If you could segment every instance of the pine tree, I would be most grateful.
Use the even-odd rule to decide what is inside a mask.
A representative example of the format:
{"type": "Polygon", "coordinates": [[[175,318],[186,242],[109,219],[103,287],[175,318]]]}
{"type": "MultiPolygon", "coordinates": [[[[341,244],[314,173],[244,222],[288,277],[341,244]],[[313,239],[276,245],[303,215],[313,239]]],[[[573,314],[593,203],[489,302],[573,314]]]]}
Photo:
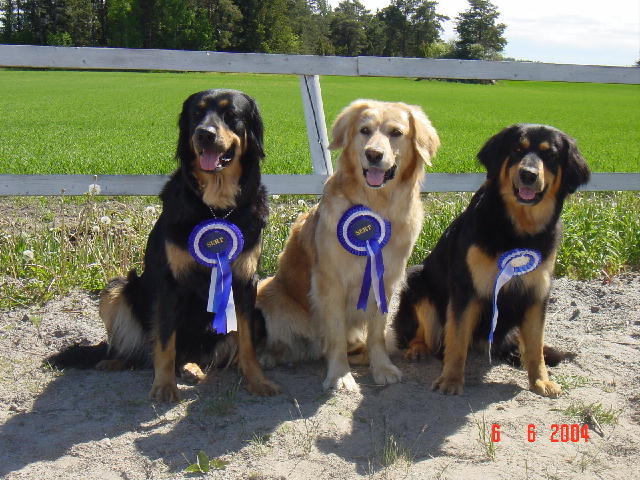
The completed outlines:
{"type": "Polygon", "coordinates": [[[496,60],[501,58],[501,54],[508,41],[502,36],[507,25],[500,23],[496,23],[499,13],[496,6],[492,4],[487,0],[468,0],[470,8],[456,17],[456,28],[459,38],[456,44],[456,57],[463,59],[473,59],[496,60]]]}

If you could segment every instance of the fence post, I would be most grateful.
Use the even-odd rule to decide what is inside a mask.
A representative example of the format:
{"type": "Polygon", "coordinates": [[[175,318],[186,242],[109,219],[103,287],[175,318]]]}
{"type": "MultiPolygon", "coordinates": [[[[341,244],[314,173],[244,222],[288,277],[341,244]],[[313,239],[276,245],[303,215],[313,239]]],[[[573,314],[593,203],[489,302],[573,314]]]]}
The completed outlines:
{"type": "Polygon", "coordinates": [[[328,147],[329,144],[326,127],[320,84],[318,75],[300,75],[300,86],[304,109],[308,139],[314,173],[324,175],[331,175],[333,172],[330,153],[328,147]]]}

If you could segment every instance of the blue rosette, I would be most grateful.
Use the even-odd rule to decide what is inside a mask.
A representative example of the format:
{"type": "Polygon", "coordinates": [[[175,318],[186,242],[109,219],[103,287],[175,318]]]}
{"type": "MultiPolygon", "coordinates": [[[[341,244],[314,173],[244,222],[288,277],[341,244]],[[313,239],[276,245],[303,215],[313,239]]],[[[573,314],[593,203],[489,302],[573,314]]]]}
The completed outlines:
{"type": "Polygon", "coordinates": [[[498,313],[497,298],[500,290],[512,277],[526,274],[536,269],[542,261],[542,256],[539,251],[532,249],[515,249],[505,252],[498,260],[498,271],[494,285],[493,300],[493,313],[488,340],[489,344],[489,360],[491,363],[491,350],[499,312],[498,313]]]}
{"type": "Polygon", "coordinates": [[[367,256],[367,260],[359,298],[356,309],[366,310],[370,290],[372,285],[376,302],[380,311],[384,314],[388,312],[387,302],[384,287],[384,264],[382,250],[391,237],[391,225],[389,221],[383,218],[364,205],[356,205],[347,210],[339,220],[336,232],[340,244],[350,253],[360,256],[367,256]]]}
{"type": "Polygon", "coordinates": [[[233,296],[231,262],[242,252],[244,245],[243,235],[237,225],[222,219],[211,219],[200,223],[191,232],[188,241],[189,252],[196,261],[206,267],[211,268],[211,276],[207,306],[207,311],[215,314],[212,324],[213,329],[222,334],[232,331],[237,330],[237,321],[233,296]]]}

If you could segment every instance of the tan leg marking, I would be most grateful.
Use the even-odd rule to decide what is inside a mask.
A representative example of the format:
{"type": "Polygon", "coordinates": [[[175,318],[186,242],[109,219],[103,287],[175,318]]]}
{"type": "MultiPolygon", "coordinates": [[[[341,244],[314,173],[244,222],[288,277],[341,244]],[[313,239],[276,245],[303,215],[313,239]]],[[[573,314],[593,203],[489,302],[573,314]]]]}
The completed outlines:
{"type": "Polygon", "coordinates": [[[238,322],[239,354],[238,358],[240,369],[247,381],[247,390],[252,394],[260,396],[270,396],[277,395],[281,390],[279,386],[266,378],[258,362],[252,339],[248,321],[245,315],[238,312],[237,318],[238,322]]]}
{"type": "Polygon", "coordinates": [[[541,303],[536,303],[525,312],[524,320],[520,328],[520,336],[521,340],[520,345],[522,362],[527,370],[529,379],[530,389],[534,392],[540,395],[550,397],[557,397],[561,392],[561,387],[556,383],[549,380],[547,369],[544,360],[543,350],[544,344],[544,305],[541,303]]]}
{"type": "Polygon", "coordinates": [[[429,300],[424,299],[415,304],[415,314],[418,321],[418,328],[414,337],[410,342],[407,350],[404,356],[406,360],[414,362],[414,361],[427,360],[430,355],[435,351],[436,347],[434,340],[439,333],[435,332],[437,320],[437,314],[433,305],[429,300]]]}
{"type": "Polygon", "coordinates": [[[156,333],[154,345],[154,381],[149,395],[152,400],[165,402],[175,402],[179,400],[179,394],[176,382],[175,367],[176,350],[175,345],[176,334],[174,332],[169,339],[164,349],[162,343],[156,333]]]}
{"type": "Polygon", "coordinates": [[[464,372],[467,354],[472,338],[473,333],[478,322],[481,306],[477,298],[472,298],[459,318],[455,318],[451,303],[447,309],[447,319],[445,327],[444,346],[444,362],[442,374],[432,385],[432,389],[437,390],[445,394],[462,394],[464,385],[464,372]]]}

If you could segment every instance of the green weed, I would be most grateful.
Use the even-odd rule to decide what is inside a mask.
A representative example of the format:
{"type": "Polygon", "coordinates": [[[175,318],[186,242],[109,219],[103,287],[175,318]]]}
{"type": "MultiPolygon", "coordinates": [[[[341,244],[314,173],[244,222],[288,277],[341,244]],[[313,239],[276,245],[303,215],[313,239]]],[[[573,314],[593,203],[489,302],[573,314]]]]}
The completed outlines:
{"type": "Polygon", "coordinates": [[[205,474],[212,470],[224,470],[230,462],[223,460],[219,458],[210,459],[204,451],[200,450],[197,455],[196,462],[190,465],[186,468],[184,470],[185,473],[196,473],[205,474]]]}

